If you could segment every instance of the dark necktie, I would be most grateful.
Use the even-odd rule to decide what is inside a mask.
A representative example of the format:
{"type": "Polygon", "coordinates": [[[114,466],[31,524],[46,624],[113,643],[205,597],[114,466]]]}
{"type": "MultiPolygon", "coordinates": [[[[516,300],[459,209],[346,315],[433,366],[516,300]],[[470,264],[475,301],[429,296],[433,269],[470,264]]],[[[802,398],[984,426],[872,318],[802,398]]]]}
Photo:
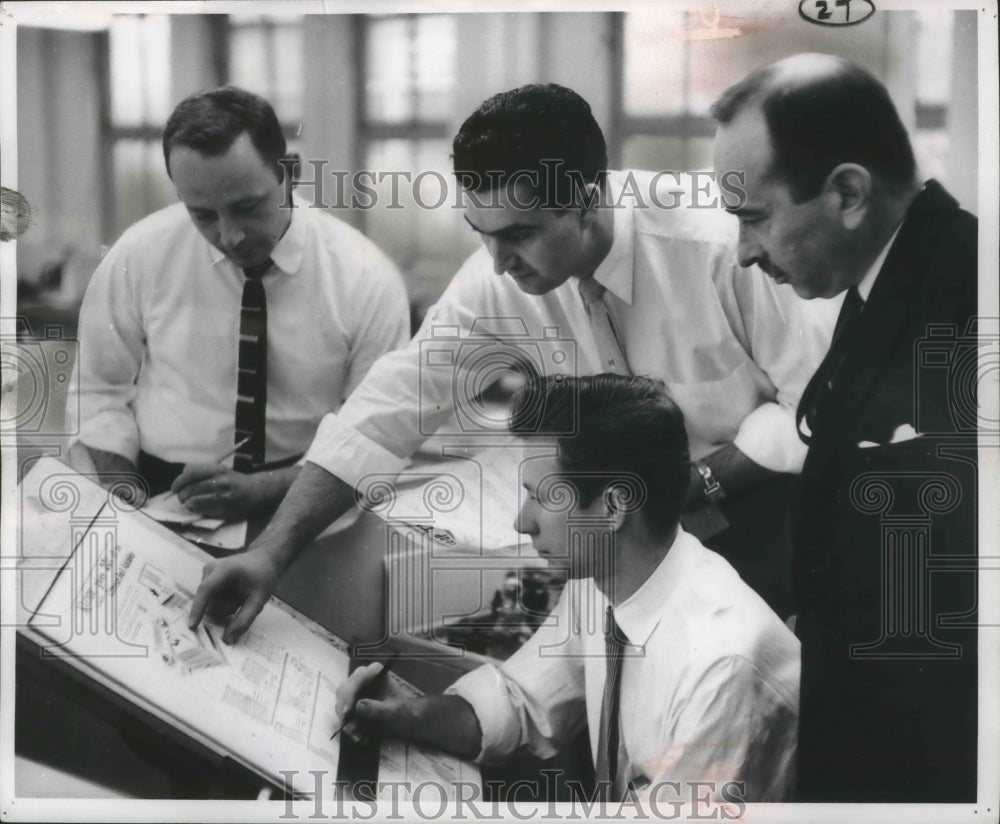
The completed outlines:
{"type": "Polygon", "coordinates": [[[607,801],[619,801],[622,795],[621,788],[616,785],[620,739],[620,697],[621,675],[625,646],[629,641],[614,619],[613,608],[609,605],[606,610],[605,631],[605,645],[607,672],[604,686],[596,777],[598,786],[607,801]]]}
{"type": "Polygon", "coordinates": [[[245,277],[240,320],[236,410],[235,415],[235,442],[239,443],[249,437],[249,441],[235,453],[233,468],[238,471],[251,472],[263,465],[265,453],[267,362],[267,316],[266,293],[261,278],[273,265],[270,259],[264,263],[243,270],[245,277]]]}
{"type": "Polygon", "coordinates": [[[864,303],[856,287],[851,287],[847,292],[836,323],[828,353],[807,386],[800,401],[796,418],[800,438],[809,445],[813,435],[807,435],[802,431],[801,422],[804,417],[811,433],[816,433],[817,417],[822,414],[843,362],[851,329],[861,315],[864,303]]]}

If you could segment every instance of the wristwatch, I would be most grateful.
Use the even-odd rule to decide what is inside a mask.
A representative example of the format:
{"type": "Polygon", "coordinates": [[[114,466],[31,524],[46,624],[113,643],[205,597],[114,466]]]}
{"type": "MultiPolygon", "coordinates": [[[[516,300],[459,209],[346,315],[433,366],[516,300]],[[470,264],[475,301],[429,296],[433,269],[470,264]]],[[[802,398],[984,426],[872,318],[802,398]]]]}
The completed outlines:
{"type": "Polygon", "coordinates": [[[701,461],[695,462],[695,468],[701,476],[704,484],[704,495],[707,503],[719,504],[727,497],[721,485],[714,475],[710,467],[701,461]]]}

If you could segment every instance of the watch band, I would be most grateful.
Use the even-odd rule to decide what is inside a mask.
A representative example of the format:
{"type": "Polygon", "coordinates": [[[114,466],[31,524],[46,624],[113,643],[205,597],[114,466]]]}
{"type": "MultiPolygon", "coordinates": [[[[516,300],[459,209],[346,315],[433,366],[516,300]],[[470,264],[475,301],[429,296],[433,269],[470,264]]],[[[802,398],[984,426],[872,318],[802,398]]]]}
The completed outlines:
{"type": "Polygon", "coordinates": [[[699,460],[695,464],[695,468],[701,476],[704,484],[704,493],[706,501],[710,503],[719,503],[726,498],[725,492],[709,466],[699,460]]]}

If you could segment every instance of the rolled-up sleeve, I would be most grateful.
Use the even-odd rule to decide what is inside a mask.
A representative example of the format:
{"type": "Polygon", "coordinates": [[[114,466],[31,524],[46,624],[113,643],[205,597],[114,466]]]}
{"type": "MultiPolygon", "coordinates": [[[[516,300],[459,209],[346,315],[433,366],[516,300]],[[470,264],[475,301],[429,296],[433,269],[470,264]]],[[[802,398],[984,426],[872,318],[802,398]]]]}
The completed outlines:
{"type": "Polygon", "coordinates": [[[305,461],[315,464],[356,488],[369,476],[399,475],[409,460],[397,456],[366,436],[335,414],[328,414],[321,422],[314,440],[305,456],[305,461]]]}
{"type": "Polygon", "coordinates": [[[801,471],[808,447],[798,438],[795,428],[795,411],[775,403],[765,403],[749,414],[742,422],[733,443],[745,455],[759,465],[774,472],[797,473],[801,471]]]}
{"type": "Polygon", "coordinates": [[[572,581],[545,624],[513,655],[500,666],[486,665],[460,678],[446,692],[460,696],[471,705],[479,721],[483,734],[481,750],[476,763],[494,763],[522,748],[541,758],[551,757],[564,747],[581,728],[586,719],[584,661],[579,631],[571,631],[569,605],[575,598],[567,593],[573,586],[572,581]]]}
{"type": "Polygon", "coordinates": [[[518,715],[508,693],[506,680],[495,665],[484,665],[461,678],[446,690],[446,694],[458,695],[471,705],[482,730],[481,750],[475,761],[480,764],[499,761],[520,747],[523,735],[518,715]]]}

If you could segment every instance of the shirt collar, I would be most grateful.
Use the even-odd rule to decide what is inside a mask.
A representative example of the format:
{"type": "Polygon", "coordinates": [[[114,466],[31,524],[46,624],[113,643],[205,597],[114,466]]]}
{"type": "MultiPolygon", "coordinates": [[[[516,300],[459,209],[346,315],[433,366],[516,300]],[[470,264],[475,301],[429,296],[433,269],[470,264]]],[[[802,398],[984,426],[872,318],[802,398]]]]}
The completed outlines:
{"type": "MultiPolygon", "coordinates": [[[[300,268],[303,260],[306,239],[306,219],[300,212],[305,208],[310,208],[309,204],[303,201],[293,193],[291,215],[289,226],[272,251],[270,257],[276,267],[286,274],[296,274],[300,268]]],[[[224,254],[212,245],[211,250],[212,267],[224,260],[228,260],[224,254]]]]}
{"type": "Polygon", "coordinates": [[[643,584],[630,596],[614,608],[616,622],[628,638],[631,646],[644,646],[660,622],[668,605],[672,599],[671,594],[685,576],[685,569],[697,559],[697,541],[679,526],[677,535],[661,562],[643,584]]]}
{"type": "Polygon", "coordinates": [[[633,293],[634,255],[634,219],[635,197],[620,197],[626,180],[622,172],[608,171],[606,182],[613,218],[613,241],[610,249],[595,271],[593,277],[617,298],[631,306],[633,293]],[[617,205],[620,198],[622,203],[617,205]]]}
{"type": "Polygon", "coordinates": [[[858,284],[856,289],[863,302],[867,301],[872,289],[891,248],[902,226],[902,221],[897,227],[869,269],[864,277],[858,284]]]}

